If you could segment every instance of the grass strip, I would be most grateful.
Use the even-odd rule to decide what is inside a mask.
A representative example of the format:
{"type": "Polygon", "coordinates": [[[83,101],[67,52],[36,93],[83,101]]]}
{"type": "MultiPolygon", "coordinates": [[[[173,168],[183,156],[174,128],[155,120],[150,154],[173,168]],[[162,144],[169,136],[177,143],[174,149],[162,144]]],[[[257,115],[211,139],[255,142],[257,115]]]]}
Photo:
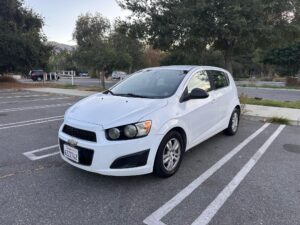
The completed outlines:
{"type": "Polygon", "coordinates": [[[281,124],[290,125],[290,120],[286,118],[282,117],[272,117],[267,120],[267,121],[271,123],[281,124]]]}
{"type": "Polygon", "coordinates": [[[269,106],[276,107],[287,108],[300,109],[300,101],[280,101],[265,99],[261,99],[250,98],[244,95],[241,95],[240,98],[241,105],[242,104],[258,105],[265,106],[269,106]]]}

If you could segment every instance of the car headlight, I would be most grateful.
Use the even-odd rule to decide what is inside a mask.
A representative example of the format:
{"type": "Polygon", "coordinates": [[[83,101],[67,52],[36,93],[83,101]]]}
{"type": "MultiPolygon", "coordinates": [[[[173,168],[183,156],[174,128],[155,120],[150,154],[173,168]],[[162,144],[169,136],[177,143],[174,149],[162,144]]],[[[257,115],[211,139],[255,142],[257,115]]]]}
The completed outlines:
{"type": "Polygon", "coordinates": [[[113,139],[114,140],[118,139],[120,136],[120,130],[117,128],[112,128],[108,130],[108,134],[109,138],[113,139]]]}
{"type": "Polygon", "coordinates": [[[138,132],[137,127],[134,125],[128,125],[124,127],[124,135],[129,138],[132,138],[136,136],[138,132]]]}
{"type": "Polygon", "coordinates": [[[134,124],[130,124],[118,127],[111,128],[106,130],[106,135],[107,139],[112,140],[125,140],[142,137],[147,136],[150,131],[152,123],[149,119],[148,121],[140,122],[134,124]]]}

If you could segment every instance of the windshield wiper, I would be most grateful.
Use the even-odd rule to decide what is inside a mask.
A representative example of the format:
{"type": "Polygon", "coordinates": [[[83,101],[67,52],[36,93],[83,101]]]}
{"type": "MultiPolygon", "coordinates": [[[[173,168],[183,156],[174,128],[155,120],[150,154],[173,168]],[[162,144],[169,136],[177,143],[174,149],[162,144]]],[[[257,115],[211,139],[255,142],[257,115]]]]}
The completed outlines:
{"type": "Polygon", "coordinates": [[[131,97],[144,98],[148,98],[150,97],[135,94],[133,93],[128,93],[124,94],[115,94],[120,96],[131,97]]]}
{"type": "Polygon", "coordinates": [[[107,94],[110,93],[111,95],[115,95],[112,91],[108,89],[109,90],[104,91],[103,93],[107,94]]]}

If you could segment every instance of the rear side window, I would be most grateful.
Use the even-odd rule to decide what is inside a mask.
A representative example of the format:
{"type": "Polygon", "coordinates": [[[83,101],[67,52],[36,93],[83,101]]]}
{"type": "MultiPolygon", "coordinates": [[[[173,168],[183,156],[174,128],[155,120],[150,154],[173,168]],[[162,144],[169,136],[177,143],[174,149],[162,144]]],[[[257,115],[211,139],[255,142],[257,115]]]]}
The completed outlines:
{"type": "Polygon", "coordinates": [[[214,88],[214,89],[218,89],[223,88],[229,86],[229,80],[227,74],[224,72],[215,70],[214,70],[207,71],[207,72],[211,80],[212,84],[214,88]]]}
{"type": "Polygon", "coordinates": [[[188,93],[191,93],[192,90],[196,88],[199,88],[204,90],[208,92],[209,91],[211,90],[211,86],[210,83],[209,78],[206,71],[198,71],[200,72],[196,72],[190,80],[187,86],[187,89],[188,93]]]}

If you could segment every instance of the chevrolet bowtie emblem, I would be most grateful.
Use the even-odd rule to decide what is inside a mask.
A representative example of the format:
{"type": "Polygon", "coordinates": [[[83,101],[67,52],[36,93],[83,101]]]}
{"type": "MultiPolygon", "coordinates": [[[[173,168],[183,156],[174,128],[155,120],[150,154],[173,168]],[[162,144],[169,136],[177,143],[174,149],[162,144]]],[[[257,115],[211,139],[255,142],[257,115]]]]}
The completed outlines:
{"type": "Polygon", "coordinates": [[[77,141],[73,139],[69,139],[68,142],[71,146],[76,146],[78,142],[77,141]]]}

